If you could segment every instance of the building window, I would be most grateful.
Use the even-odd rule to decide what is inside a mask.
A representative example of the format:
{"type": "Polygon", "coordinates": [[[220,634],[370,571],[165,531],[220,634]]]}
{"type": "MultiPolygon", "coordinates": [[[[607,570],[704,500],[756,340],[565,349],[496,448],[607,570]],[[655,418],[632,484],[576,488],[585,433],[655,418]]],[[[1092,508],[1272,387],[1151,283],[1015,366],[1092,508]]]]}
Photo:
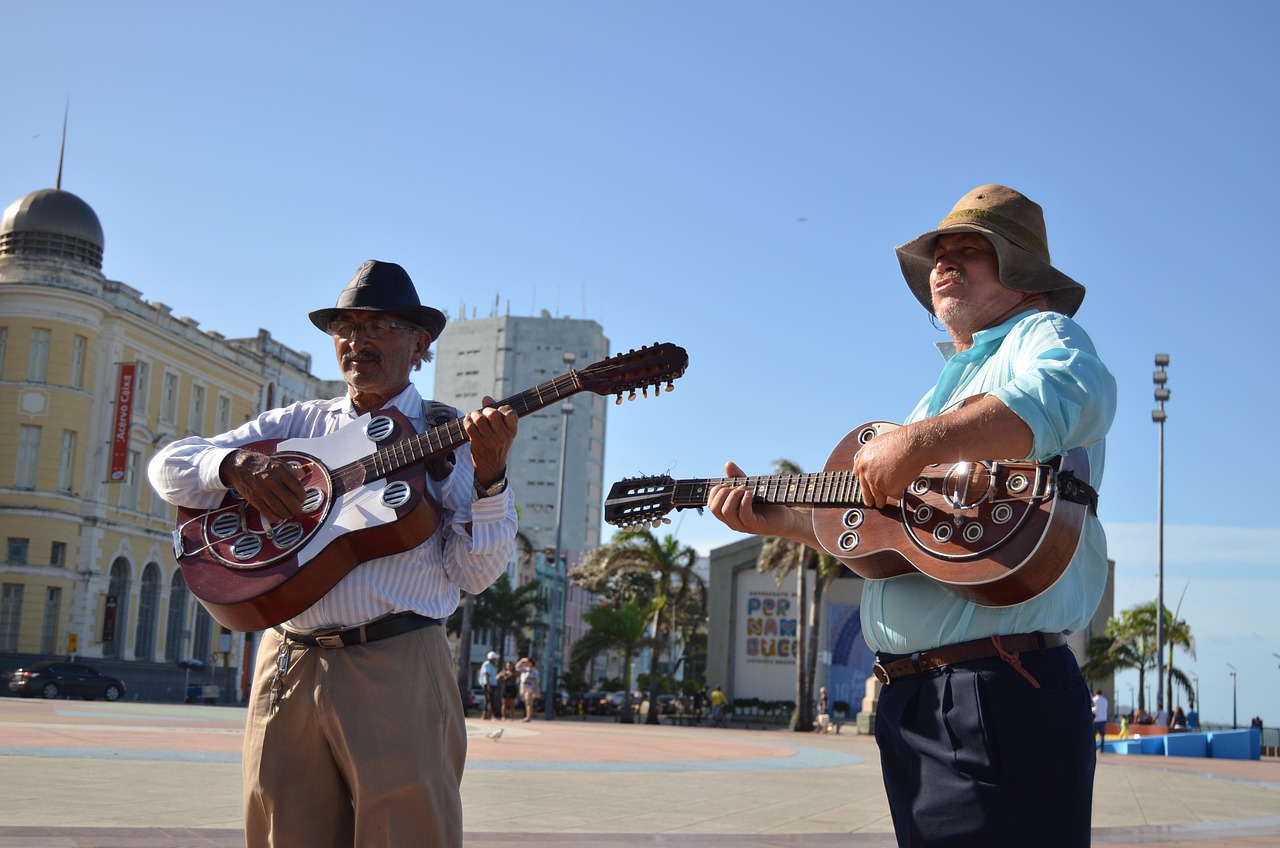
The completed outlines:
{"type": "Polygon", "coordinates": [[[72,491],[74,459],[76,443],[76,435],[75,431],[63,430],[60,451],[58,479],[58,491],[68,493],[72,491]]]}
{"type": "Polygon", "coordinates": [[[0,594],[0,651],[9,652],[17,652],[24,587],[22,584],[3,584],[0,594]]]}
{"type": "Polygon", "coordinates": [[[156,628],[159,606],[160,583],[161,579],[159,565],[150,562],[144,570],[141,581],[137,621],[135,635],[135,659],[151,661],[154,657],[155,653],[156,628]]]}
{"type": "Polygon", "coordinates": [[[183,648],[185,641],[186,612],[189,595],[181,570],[176,570],[171,580],[165,644],[165,660],[174,662],[188,658],[183,656],[183,648]]]}
{"type": "Polygon", "coordinates": [[[179,386],[179,378],[177,374],[170,372],[165,372],[163,379],[160,415],[160,421],[171,424],[176,424],[176,415],[179,386]]]}
{"type": "Polygon", "coordinates": [[[123,558],[118,558],[112,563],[107,595],[115,600],[114,612],[108,610],[107,615],[114,615],[110,629],[110,639],[104,621],[103,644],[103,654],[104,658],[119,659],[123,657],[129,617],[128,604],[130,593],[130,570],[128,562],[123,558]]]}
{"type": "Polygon", "coordinates": [[[36,477],[41,436],[41,427],[34,425],[20,425],[19,440],[14,484],[16,488],[35,489],[36,477]]]}
{"type": "Polygon", "coordinates": [[[149,373],[150,369],[148,361],[136,360],[135,365],[135,382],[133,400],[135,415],[147,416],[148,411],[150,378],[149,373]]]}
{"type": "Polygon", "coordinates": [[[48,329],[37,328],[32,330],[28,367],[27,380],[40,383],[46,382],[51,333],[48,329]]]}
{"type": "Polygon", "coordinates": [[[67,546],[65,542],[56,541],[51,543],[50,562],[51,567],[65,567],[67,546]]]}
{"type": "Polygon", "coordinates": [[[8,537],[7,541],[6,556],[7,563],[20,565],[28,563],[29,543],[29,539],[25,538],[8,537]]]}
{"type": "Polygon", "coordinates": [[[58,623],[60,611],[61,589],[56,587],[47,587],[41,638],[41,653],[52,654],[58,652],[57,637],[58,623]]]}
{"type": "Polygon", "coordinates": [[[217,403],[216,415],[214,433],[223,433],[228,432],[231,428],[231,398],[225,395],[219,395],[217,403]]]}
{"type": "Polygon", "coordinates": [[[204,433],[204,423],[206,390],[204,386],[198,385],[192,385],[188,426],[188,430],[197,433],[204,433]]]}
{"type": "Polygon", "coordinates": [[[127,458],[125,479],[120,485],[119,507],[136,511],[138,507],[138,496],[139,488],[138,481],[141,458],[139,452],[130,450],[127,458]]]}
{"type": "Polygon", "coordinates": [[[75,335],[73,341],[70,380],[69,384],[71,388],[79,389],[83,388],[84,361],[87,349],[87,338],[80,335],[75,335]]]}

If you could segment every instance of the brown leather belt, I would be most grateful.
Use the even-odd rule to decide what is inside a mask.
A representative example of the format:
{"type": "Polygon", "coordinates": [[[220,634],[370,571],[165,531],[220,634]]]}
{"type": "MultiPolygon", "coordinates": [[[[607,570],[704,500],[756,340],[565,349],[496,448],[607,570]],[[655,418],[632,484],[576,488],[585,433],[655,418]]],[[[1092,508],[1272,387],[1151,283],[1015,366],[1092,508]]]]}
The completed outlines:
{"type": "Polygon", "coordinates": [[[413,612],[400,612],[378,619],[365,625],[323,633],[311,634],[296,633],[277,627],[277,631],[288,640],[312,646],[328,648],[341,648],[380,640],[422,628],[441,624],[441,619],[429,618],[413,612]]]}
{"type": "Polygon", "coordinates": [[[1002,650],[1006,653],[1015,655],[1021,652],[1031,652],[1059,647],[1066,644],[1066,636],[1062,633],[1027,633],[974,640],[919,652],[909,655],[877,655],[873,670],[874,676],[886,686],[893,680],[951,665],[981,659],[1000,656],[1002,650]],[[999,647],[994,643],[993,638],[999,638],[999,647]]]}

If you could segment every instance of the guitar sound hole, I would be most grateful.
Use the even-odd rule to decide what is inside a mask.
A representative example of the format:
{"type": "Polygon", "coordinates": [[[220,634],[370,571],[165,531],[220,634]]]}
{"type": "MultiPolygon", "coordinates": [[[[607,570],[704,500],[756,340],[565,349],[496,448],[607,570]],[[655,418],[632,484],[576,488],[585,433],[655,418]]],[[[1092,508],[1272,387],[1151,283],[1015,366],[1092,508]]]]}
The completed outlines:
{"type": "Polygon", "coordinates": [[[933,536],[935,541],[944,543],[950,541],[954,533],[952,525],[948,523],[940,523],[933,529],[933,536]]]}
{"type": "Polygon", "coordinates": [[[238,560],[243,562],[250,559],[255,556],[261,551],[262,543],[259,537],[252,535],[243,535],[237,539],[232,547],[232,554],[238,560]]]}
{"type": "Polygon", "coordinates": [[[929,480],[923,477],[918,478],[912,483],[911,488],[912,493],[918,496],[924,496],[929,490],[929,480]]]}
{"type": "Polygon", "coordinates": [[[222,512],[215,517],[210,525],[210,531],[213,536],[221,539],[228,538],[240,532],[241,528],[240,516],[238,512],[222,512]]]}
{"type": "Polygon", "coordinates": [[[984,531],[982,525],[976,522],[970,522],[963,527],[962,533],[964,540],[970,543],[974,543],[982,538],[984,531]]]}
{"type": "Polygon", "coordinates": [[[303,502],[302,511],[305,515],[316,511],[323,503],[325,499],[325,493],[316,487],[308,487],[306,490],[306,496],[303,502]]]}
{"type": "Polygon", "coordinates": [[[370,420],[365,428],[365,434],[371,441],[378,442],[382,441],[392,434],[395,425],[393,420],[386,416],[379,416],[370,420]]]}
{"type": "Polygon", "coordinates": [[[1018,473],[1010,476],[1007,483],[1007,488],[1010,493],[1015,494],[1019,494],[1025,491],[1029,485],[1028,477],[1024,474],[1018,473]]]}
{"type": "Polygon", "coordinates": [[[921,504],[915,508],[913,519],[918,524],[924,524],[931,520],[933,514],[933,510],[929,505],[921,504]]]}
{"type": "Polygon", "coordinates": [[[404,481],[394,481],[387,486],[384,490],[381,497],[382,502],[387,506],[394,509],[404,505],[409,500],[412,495],[411,487],[404,481]]]}
{"type": "Polygon", "coordinates": [[[276,527],[272,534],[273,541],[278,548],[283,549],[287,549],[295,545],[302,537],[304,531],[300,524],[292,521],[276,527]]]}
{"type": "Polygon", "coordinates": [[[844,552],[852,552],[859,546],[860,542],[859,534],[853,531],[849,531],[840,535],[838,542],[839,549],[844,552]]]}
{"type": "Polygon", "coordinates": [[[997,504],[992,511],[992,519],[995,523],[1002,524],[1008,523],[1013,517],[1014,513],[1012,507],[1007,504],[997,504]]]}
{"type": "Polygon", "coordinates": [[[851,509],[844,513],[842,525],[849,528],[857,528],[861,526],[864,520],[864,515],[861,510],[851,509]]]}

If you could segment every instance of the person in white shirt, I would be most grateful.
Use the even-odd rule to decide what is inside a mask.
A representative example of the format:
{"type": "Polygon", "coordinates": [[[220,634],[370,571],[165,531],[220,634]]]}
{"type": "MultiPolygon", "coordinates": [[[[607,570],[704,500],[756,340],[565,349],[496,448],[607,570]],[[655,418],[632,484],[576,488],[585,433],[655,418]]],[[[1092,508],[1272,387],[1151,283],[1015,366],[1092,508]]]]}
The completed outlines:
{"type": "Polygon", "coordinates": [[[498,670],[496,665],[499,655],[493,651],[489,651],[487,656],[478,673],[478,682],[483,691],[482,720],[492,719],[499,712],[497,705],[498,670]]]}
{"type": "Polygon", "coordinates": [[[1109,714],[1109,701],[1104,695],[1101,689],[1097,689],[1093,698],[1094,726],[1094,733],[1098,740],[1098,749],[1100,753],[1104,750],[1107,723],[1109,714]]]}
{"type": "MultiPolygon", "coordinates": [[[[243,756],[246,845],[271,846],[391,848],[404,845],[461,846],[462,812],[459,788],[467,746],[463,709],[444,628],[437,625],[457,607],[461,591],[478,594],[503,573],[512,555],[518,520],[505,476],[507,456],[517,431],[517,413],[485,397],[484,406],[461,419],[467,442],[452,452],[452,467],[437,462],[421,474],[437,525],[425,542],[406,550],[361,561],[309,607],[261,635],[248,711],[243,756]]],[[[410,276],[397,264],[371,260],[363,264],[338,297],[336,306],[309,313],[311,323],[331,336],[348,392],[338,399],[305,401],[264,413],[227,434],[177,440],[159,452],[148,467],[153,487],[166,501],[193,509],[213,509],[232,487],[272,526],[302,512],[305,494],[299,469],[267,453],[245,447],[260,441],[329,436],[366,413],[395,408],[419,433],[439,421],[408,379],[430,356],[430,346],[447,323],[441,311],[422,305],[410,276]]],[[[368,550],[366,540],[351,545],[368,550]]]]}

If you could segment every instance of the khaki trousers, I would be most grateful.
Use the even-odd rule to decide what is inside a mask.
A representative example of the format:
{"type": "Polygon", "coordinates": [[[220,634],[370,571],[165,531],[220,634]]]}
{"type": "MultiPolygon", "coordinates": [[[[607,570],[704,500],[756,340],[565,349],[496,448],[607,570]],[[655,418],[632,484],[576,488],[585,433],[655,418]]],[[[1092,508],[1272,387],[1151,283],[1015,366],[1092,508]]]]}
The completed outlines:
{"type": "Polygon", "coordinates": [[[258,650],[243,751],[246,845],[250,848],[398,848],[409,846],[452,848],[462,845],[462,811],[459,787],[465,761],[466,730],[451,657],[443,626],[433,626],[358,646],[331,649],[288,643],[289,661],[281,695],[273,710],[270,692],[284,638],[273,630],[265,631],[258,650]]]}

